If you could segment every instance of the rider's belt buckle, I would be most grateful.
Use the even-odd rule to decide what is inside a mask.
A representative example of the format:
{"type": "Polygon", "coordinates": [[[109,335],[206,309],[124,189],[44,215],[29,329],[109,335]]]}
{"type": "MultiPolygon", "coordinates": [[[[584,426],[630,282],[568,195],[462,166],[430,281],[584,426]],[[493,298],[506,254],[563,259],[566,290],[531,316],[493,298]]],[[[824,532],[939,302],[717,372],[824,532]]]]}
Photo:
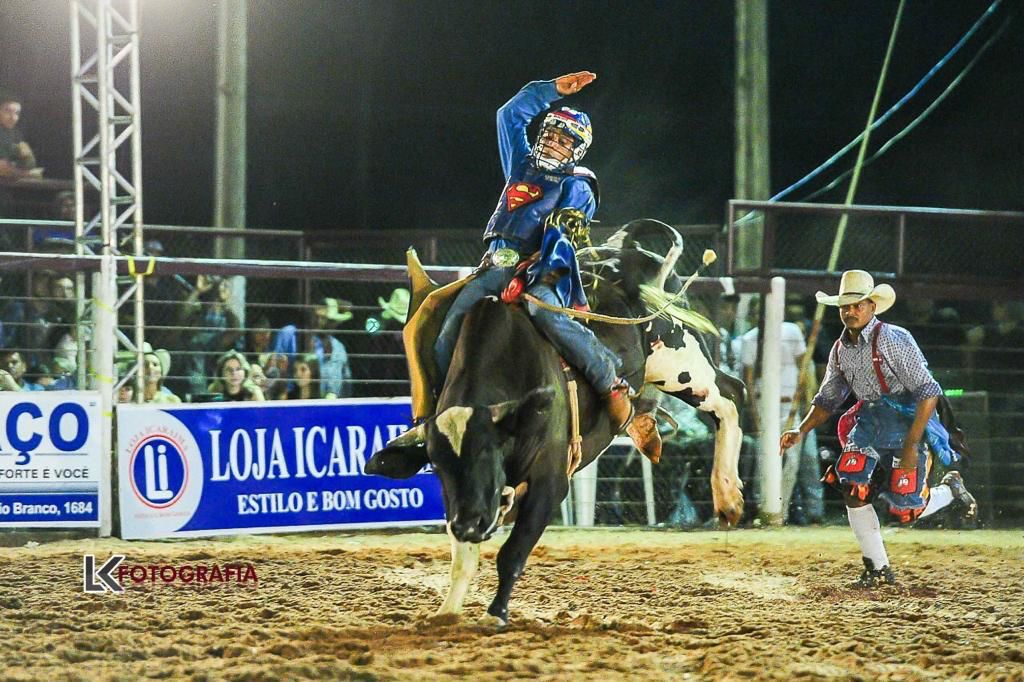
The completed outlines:
{"type": "Polygon", "coordinates": [[[491,258],[492,263],[498,267],[513,267],[519,262],[520,258],[518,252],[512,248],[504,247],[493,252],[491,258]]]}

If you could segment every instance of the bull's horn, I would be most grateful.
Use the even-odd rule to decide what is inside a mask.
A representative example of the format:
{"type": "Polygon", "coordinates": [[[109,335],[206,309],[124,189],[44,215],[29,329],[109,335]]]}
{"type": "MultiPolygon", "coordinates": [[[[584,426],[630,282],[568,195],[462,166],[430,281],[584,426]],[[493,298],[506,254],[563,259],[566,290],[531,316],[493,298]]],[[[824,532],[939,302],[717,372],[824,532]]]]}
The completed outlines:
{"type": "Polygon", "coordinates": [[[513,399],[489,406],[492,422],[497,424],[515,412],[522,402],[520,399],[513,399]]]}
{"type": "Polygon", "coordinates": [[[425,423],[421,423],[396,437],[387,443],[386,447],[390,447],[394,446],[405,447],[416,445],[426,441],[427,436],[425,423]]]}
{"type": "Polygon", "coordinates": [[[683,247],[680,239],[680,243],[674,244],[666,255],[659,270],[656,280],[656,287],[664,291],[667,278],[674,270],[679,257],[683,251],[683,247]]]}

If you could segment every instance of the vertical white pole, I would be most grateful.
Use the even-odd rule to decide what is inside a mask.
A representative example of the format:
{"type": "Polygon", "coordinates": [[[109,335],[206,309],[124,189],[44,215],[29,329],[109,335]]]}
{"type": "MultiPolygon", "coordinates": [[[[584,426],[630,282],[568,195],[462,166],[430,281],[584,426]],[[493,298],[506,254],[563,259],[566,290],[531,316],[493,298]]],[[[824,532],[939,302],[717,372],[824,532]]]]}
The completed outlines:
{"type": "Polygon", "coordinates": [[[656,510],[654,493],[652,464],[648,458],[638,451],[637,453],[641,460],[647,523],[650,526],[656,526],[656,510]]]}
{"type": "Polygon", "coordinates": [[[597,476],[597,461],[596,459],[585,467],[576,471],[572,480],[574,489],[575,517],[575,525],[581,527],[590,527],[594,525],[596,498],[597,476]]]}
{"type": "Polygon", "coordinates": [[[114,181],[112,170],[115,166],[113,132],[110,117],[114,101],[111,95],[109,46],[107,38],[110,32],[109,8],[102,0],[97,6],[97,37],[100,146],[101,216],[102,253],[99,276],[94,294],[93,312],[94,326],[93,388],[100,392],[101,416],[101,480],[99,492],[100,508],[100,537],[109,537],[112,532],[112,456],[113,360],[116,342],[114,335],[116,324],[116,264],[114,252],[116,238],[111,200],[114,181]]]}
{"type": "Polygon", "coordinates": [[[764,327],[761,331],[763,349],[759,406],[761,420],[760,447],[760,462],[762,501],[760,516],[766,522],[774,525],[782,523],[783,516],[781,489],[782,459],[779,455],[780,421],[781,328],[783,320],[785,293],[785,280],[779,276],[771,279],[771,289],[765,299],[764,327]]]}

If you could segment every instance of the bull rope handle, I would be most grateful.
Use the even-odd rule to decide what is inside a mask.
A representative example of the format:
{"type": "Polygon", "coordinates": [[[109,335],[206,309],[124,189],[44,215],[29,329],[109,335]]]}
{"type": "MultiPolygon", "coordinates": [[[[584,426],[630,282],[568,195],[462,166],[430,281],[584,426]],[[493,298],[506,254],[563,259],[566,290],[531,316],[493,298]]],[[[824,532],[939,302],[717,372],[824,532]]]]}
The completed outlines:
{"type": "Polygon", "coordinates": [[[568,448],[567,478],[571,479],[573,474],[579,466],[582,458],[582,438],[580,434],[579,415],[579,406],[577,388],[577,382],[573,379],[567,381],[567,385],[571,420],[571,437],[568,448]]]}
{"type": "Polygon", "coordinates": [[[681,289],[675,294],[660,308],[647,316],[636,318],[624,318],[551,305],[528,293],[523,293],[522,298],[542,309],[566,315],[570,317],[621,325],[638,325],[653,321],[678,302],[685,294],[698,275],[702,267],[714,262],[718,256],[710,249],[705,252],[702,263],[688,278],[681,289]]]}

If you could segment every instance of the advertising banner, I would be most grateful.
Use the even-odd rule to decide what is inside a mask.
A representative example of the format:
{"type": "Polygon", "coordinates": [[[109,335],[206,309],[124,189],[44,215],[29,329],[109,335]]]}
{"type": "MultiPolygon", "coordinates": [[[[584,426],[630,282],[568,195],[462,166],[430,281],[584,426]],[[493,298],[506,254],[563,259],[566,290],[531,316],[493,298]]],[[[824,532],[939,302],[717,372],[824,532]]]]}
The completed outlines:
{"type": "Polygon", "coordinates": [[[443,523],[444,513],[439,481],[430,471],[399,481],[362,474],[366,459],[389,440],[408,429],[411,411],[409,398],[289,401],[257,403],[221,403],[190,405],[118,405],[118,470],[121,534],[125,539],[291,531],[353,527],[387,527],[443,523]]]}
{"type": "Polygon", "coordinates": [[[0,527],[99,527],[99,486],[101,477],[100,442],[100,397],[98,392],[58,391],[6,392],[0,392],[0,527]]]}

